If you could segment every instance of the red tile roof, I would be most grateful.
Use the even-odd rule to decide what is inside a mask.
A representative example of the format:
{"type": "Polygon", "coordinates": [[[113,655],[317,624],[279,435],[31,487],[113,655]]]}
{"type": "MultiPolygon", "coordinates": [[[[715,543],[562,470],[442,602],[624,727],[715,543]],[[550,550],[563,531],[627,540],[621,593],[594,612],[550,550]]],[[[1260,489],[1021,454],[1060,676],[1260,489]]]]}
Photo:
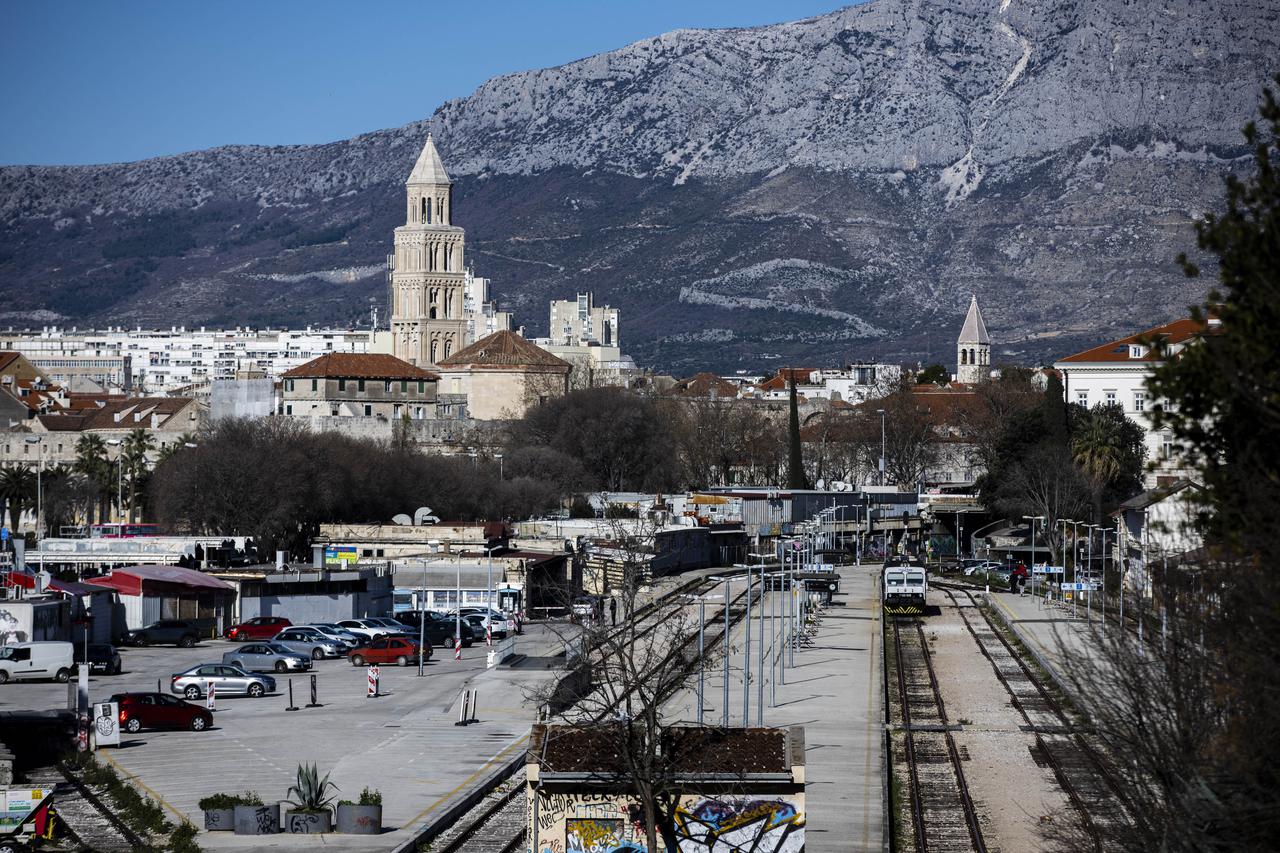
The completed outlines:
{"type": "Polygon", "coordinates": [[[387,379],[413,379],[436,380],[439,375],[387,354],[349,353],[334,352],[318,357],[283,374],[284,378],[344,378],[387,379]]]}
{"type": "Polygon", "coordinates": [[[1057,364],[1112,363],[1135,362],[1159,362],[1159,357],[1150,350],[1144,350],[1144,355],[1139,358],[1131,358],[1129,354],[1129,345],[1140,344],[1149,339],[1161,339],[1170,344],[1182,343],[1204,333],[1205,325],[1188,317],[1159,326],[1059,359],[1057,364]]]}
{"type": "Polygon", "coordinates": [[[735,384],[723,379],[712,372],[701,372],[691,377],[679,381],[666,392],[678,396],[701,398],[709,398],[734,399],[739,395],[739,387],[735,384]]]}
{"type": "Polygon", "coordinates": [[[73,412],[38,415],[38,420],[45,429],[52,432],[59,432],[104,429],[129,429],[150,426],[152,415],[159,416],[161,424],[195,402],[193,398],[175,397],[153,398],[123,398],[107,401],[102,406],[83,409],[73,412]]]}
{"type": "Polygon", "coordinates": [[[480,340],[439,362],[441,368],[462,367],[500,368],[522,367],[552,368],[566,373],[572,366],[514,332],[503,330],[492,334],[480,340]]]}

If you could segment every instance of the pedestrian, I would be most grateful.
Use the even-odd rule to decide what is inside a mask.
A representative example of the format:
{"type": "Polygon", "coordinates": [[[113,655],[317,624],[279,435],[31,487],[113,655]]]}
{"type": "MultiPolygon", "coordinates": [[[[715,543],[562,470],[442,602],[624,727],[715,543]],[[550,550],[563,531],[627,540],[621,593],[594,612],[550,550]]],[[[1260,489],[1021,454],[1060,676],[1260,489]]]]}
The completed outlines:
{"type": "Polygon", "coordinates": [[[612,625],[616,627],[617,621],[617,598],[610,598],[610,612],[612,625]]]}

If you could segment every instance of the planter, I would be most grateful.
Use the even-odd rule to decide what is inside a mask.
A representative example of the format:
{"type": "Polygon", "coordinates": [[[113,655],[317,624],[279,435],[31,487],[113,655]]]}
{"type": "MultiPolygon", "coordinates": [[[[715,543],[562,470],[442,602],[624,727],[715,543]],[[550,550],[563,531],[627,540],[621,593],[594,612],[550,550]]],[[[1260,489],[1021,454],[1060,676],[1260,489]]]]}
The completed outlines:
{"type": "Polygon", "coordinates": [[[237,805],[234,810],[234,830],[236,835],[258,835],[275,834],[280,831],[280,810],[278,804],[270,805],[237,805]]]}
{"type": "Polygon", "coordinates": [[[373,835],[380,834],[382,829],[382,805],[374,805],[340,804],[337,808],[337,832],[348,834],[366,834],[373,835]]]}
{"type": "Polygon", "coordinates": [[[209,809],[204,811],[204,828],[208,831],[233,831],[235,823],[234,818],[235,809],[233,808],[209,809]]]}
{"type": "Polygon", "coordinates": [[[328,810],[317,812],[290,811],[287,814],[287,832],[298,834],[327,833],[332,831],[332,812],[328,810]]]}

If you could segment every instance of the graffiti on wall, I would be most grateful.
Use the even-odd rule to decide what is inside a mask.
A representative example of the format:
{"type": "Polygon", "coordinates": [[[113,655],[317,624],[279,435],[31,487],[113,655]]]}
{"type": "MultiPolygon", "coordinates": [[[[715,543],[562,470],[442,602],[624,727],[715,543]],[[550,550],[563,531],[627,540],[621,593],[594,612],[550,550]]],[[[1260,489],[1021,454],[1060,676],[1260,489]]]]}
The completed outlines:
{"type": "Polygon", "coordinates": [[[586,818],[571,818],[566,820],[566,846],[568,853],[613,853],[623,840],[623,821],[616,819],[586,818]]]}
{"type": "Polygon", "coordinates": [[[794,804],[782,798],[760,799],[742,797],[738,798],[701,799],[680,808],[675,816],[680,853],[801,853],[804,849],[804,817],[794,804]]]}
{"type": "Polygon", "coordinates": [[[7,610],[0,608],[0,644],[7,644],[27,641],[29,638],[26,632],[22,630],[22,623],[19,618],[7,610]]]}

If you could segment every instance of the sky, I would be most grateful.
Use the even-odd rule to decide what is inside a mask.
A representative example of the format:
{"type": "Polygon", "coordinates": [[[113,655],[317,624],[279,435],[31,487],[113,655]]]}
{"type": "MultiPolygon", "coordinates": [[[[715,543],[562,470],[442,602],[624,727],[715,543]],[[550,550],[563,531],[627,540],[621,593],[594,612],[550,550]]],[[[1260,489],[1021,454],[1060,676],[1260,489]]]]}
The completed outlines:
{"type": "Polygon", "coordinates": [[[478,0],[405,2],[257,0],[250,2],[3,0],[0,4],[0,164],[80,164],[118,162],[230,144],[291,144],[327,142],[428,117],[444,100],[465,96],[492,76],[568,62],[678,28],[751,26],[823,14],[853,0],[478,0]]]}

